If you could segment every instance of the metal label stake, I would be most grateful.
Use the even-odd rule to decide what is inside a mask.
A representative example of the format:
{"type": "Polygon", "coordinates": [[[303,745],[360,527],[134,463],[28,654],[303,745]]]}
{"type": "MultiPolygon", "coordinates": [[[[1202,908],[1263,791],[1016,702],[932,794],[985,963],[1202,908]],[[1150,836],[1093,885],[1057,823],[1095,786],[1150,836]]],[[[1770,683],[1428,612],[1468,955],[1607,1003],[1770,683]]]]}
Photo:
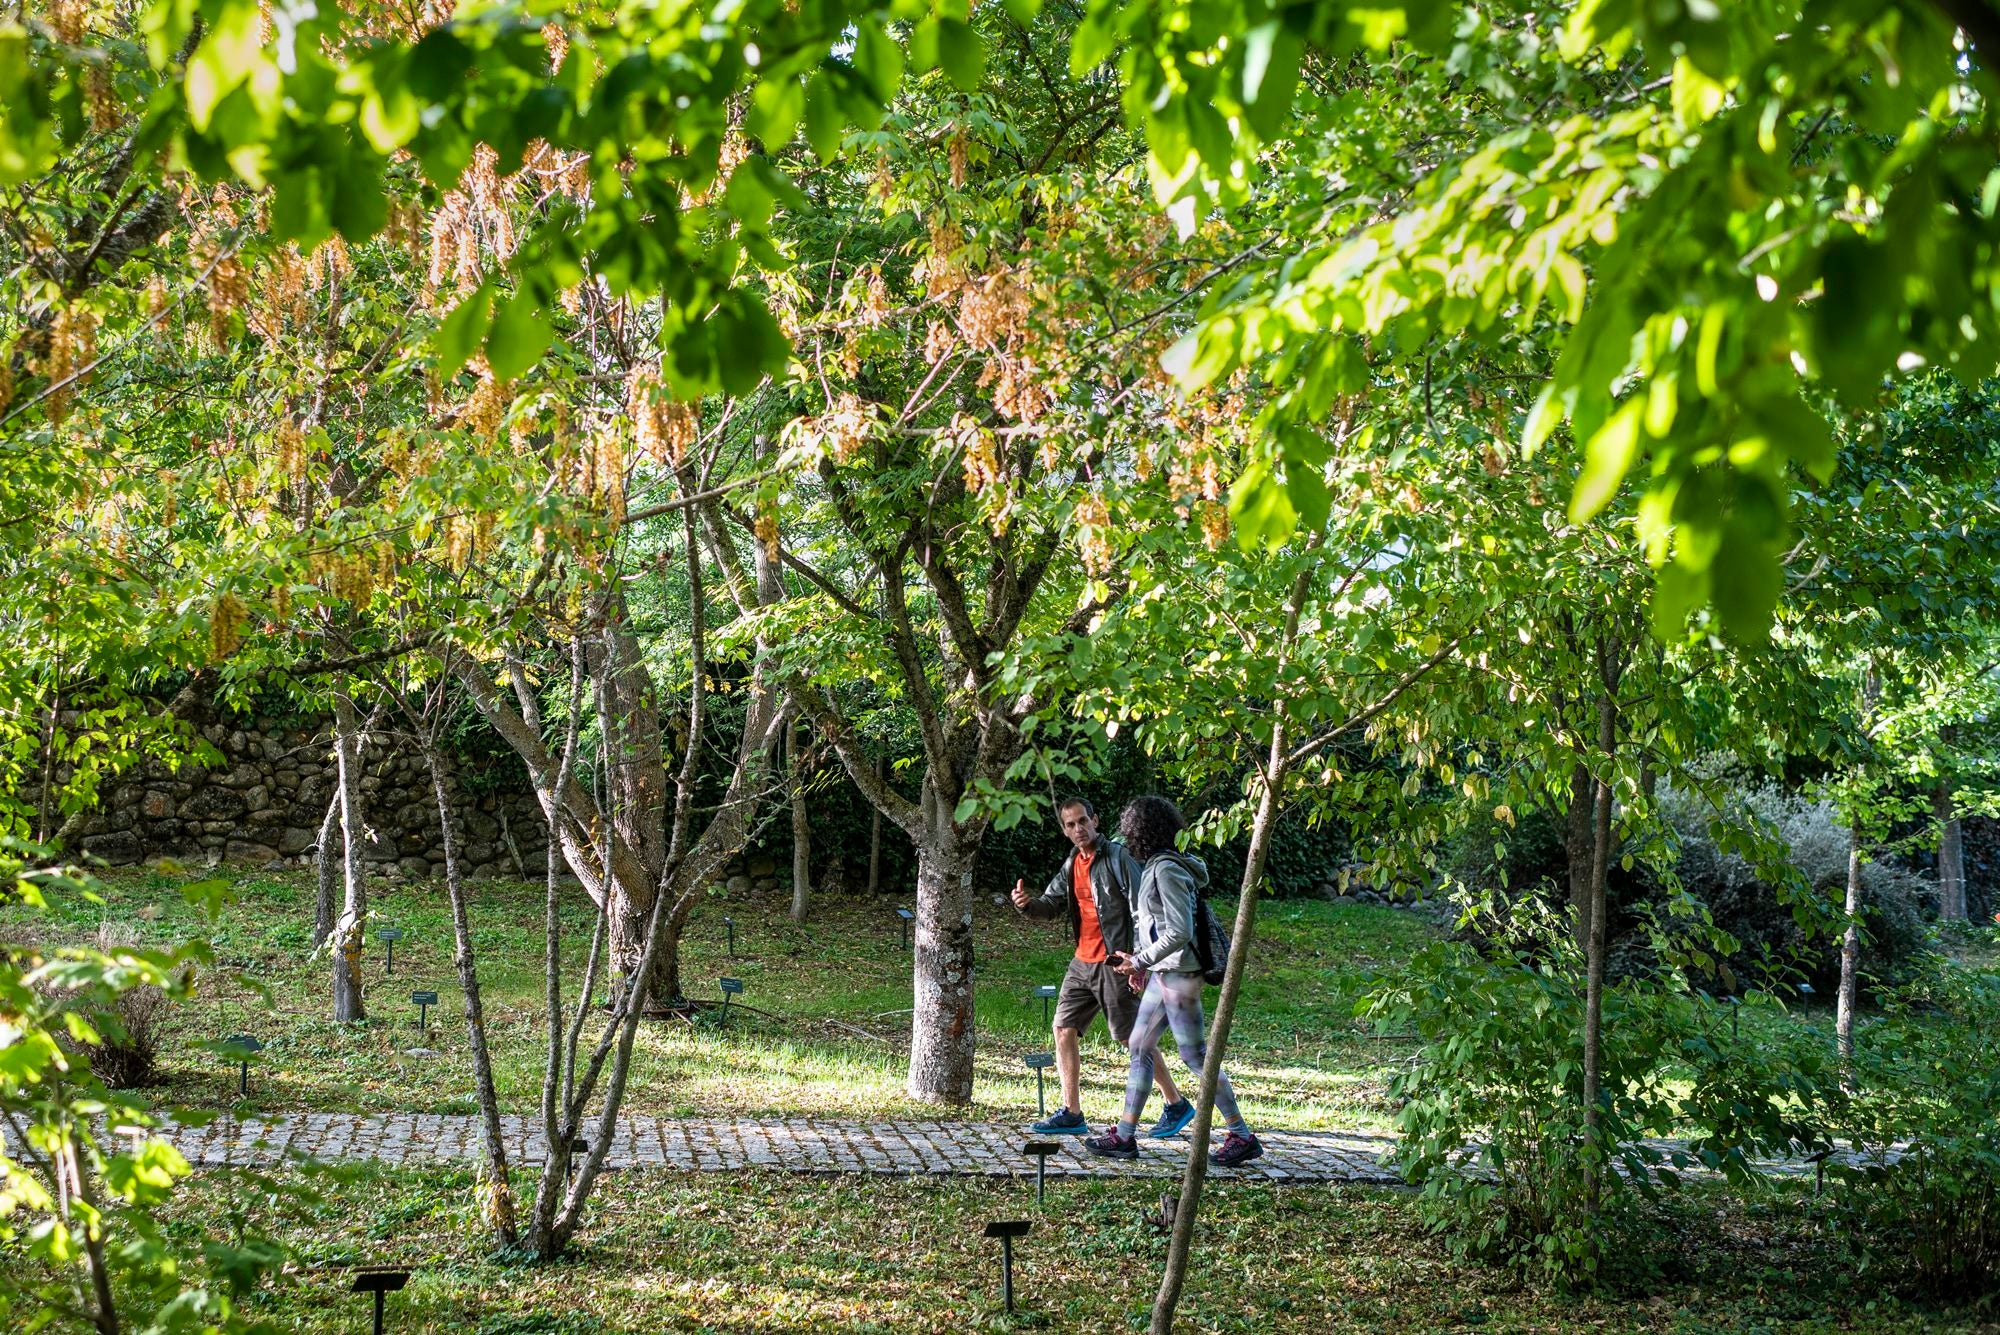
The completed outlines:
{"type": "Polygon", "coordinates": [[[735,927],[733,917],[725,916],[723,922],[726,928],[728,944],[727,949],[730,958],[735,958],[736,954],[735,927]]]}
{"type": "Polygon", "coordinates": [[[730,977],[723,977],[718,980],[724,1003],[721,1018],[726,1020],[729,1010],[732,997],[739,995],[744,991],[744,984],[741,979],[730,977]]]}
{"type": "Polygon", "coordinates": [[[410,1271],[379,1267],[372,1267],[358,1271],[355,1275],[351,1287],[352,1292],[373,1294],[373,1335],[384,1335],[384,1300],[387,1293],[403,1290],[408,1280],[410,1271]]]}
{"type": "Polygon", "coordinates": [[[914,914],[909,908],[900,907],[895,911],[901,923],[902,935],[902,945],[905,950],[910,949],[910,925],[914,918],[914,914]]]}
{"type": "Polygon", "coordinates": [[[1005,1312],[1011,1315],[1014,1309],[1014,1289],[1012,1269],[1012,1246],[1014,1238],[1026,1235],[1032,1226],[1031,1221],[1021,1220],[1017,1221],[992,1221],[986,1224],[983,1236],[1001,1238],[1003,1250],[1003,1301],[1005,1312]]]}
{"type": "Polygon", "coordinates": [[[247,1098],[247,1070],[250,1057],[263,1049],[265,1045],[255,1037],[245,1034],[235,1034],[223,1039],[224,1054],[235,1057],[240,1066],[239,1096],[247,1098]]]}
{"type": "Polygon", "coordinates": [[[427,1032],[427,1006],[433,1004],[438,1004],[438,993],[434,991],[417,991],[412,993],[411,998],[412,1003],[419,1005],[420,1009],[419,1031],[427,1032]]]}
{"type": "Polygon", "coordinates": [[[1037,1080],[1037,1096],[1038,1114],[1046,1116],[1045,1093],[1045,1071],[1054,1064],[1055,1058],[1053,1054],[1045,1053],[1030,1053],[1023,1057],[1024,1064],[1035,1071],[1037,1080]]]}
{"type": "Polygon", "coordinates": [[[1042,1000],[1044,1012],[1044,1028],[1048,1027],[1051,1020],[1051,1002],[1061,994],[1059,987],[1052,985],[1041,985],[1036,987],[1034,995],[1042,1000]]]}
{"type": "Polygon", "coordinates": [[[389,927],[378,930],[378,939],[384,943],[386,948],[385,976],[393,977],[393,951],[395,941],[405,938],[406,932],[401,928],[389,927]]]}
{"type": "Polygon", "coordinates": [[[1036,1197],[1038,1206],[1044,1202],[1046,1169],[1048,1157],[1058,1152],[1061,1148],[1058,1143],[1029,1141],[1022,1145],[1022,1153],[1034,1157],[1036,1165],[1036,1197]]]}

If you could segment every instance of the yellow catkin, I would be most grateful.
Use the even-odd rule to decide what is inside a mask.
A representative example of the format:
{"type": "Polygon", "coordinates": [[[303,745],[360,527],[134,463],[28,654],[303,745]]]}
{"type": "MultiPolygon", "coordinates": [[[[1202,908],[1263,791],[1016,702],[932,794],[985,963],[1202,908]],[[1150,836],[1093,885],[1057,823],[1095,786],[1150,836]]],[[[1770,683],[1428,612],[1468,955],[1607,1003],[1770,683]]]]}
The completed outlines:
{"type": "Polygon", "coordinates": [[[57,40],[67,45],[79,45],[83,40],[87,29],[88,12],[85,0],[53,0],[48,9],[48,22],[57,40]]]}
{"type": "Polygon", "coordinates": [[[490,369],[483,369],[477,385],[461,410],[460,417],[465,429],[483,446],[497,442],[510,397],[508,384],[496,380],[490,369]]]}
{"type": "Polygon", "coordinates": [[[249,274],[240,259],[232,254],[212,260],[207,283],[207,298],[210,336],[217,350],[225,349],[231,340],[233,315],[246,305],[249,294],[249,274]]]}
{"type": "Polygon", "coordinates": [[[1109,516],[1107,506],[1101,497],[1093,493],[1078,501],[1074,516],[1077,524],[1079,552],[1086,572],[1094,576],[1106,573],[1113,567],[1114,553],[1109,534],[1109,516]]]}
{"type": "Polygon", "coordinates": [[[760,502],[753,521],[753,532],[763,546],[767,558],[774,563],[780,560],[780,532],[775,510],[768,502],[760,502]]]}
{"type": "Polygon", "coordinates": [[[231,593],[224,593],[216,598],[211,605],[209,632],[210,662],[220,662],[232,656],[241,647],[243,628],[248,616],[244,604],[231,593]]]}
{"type": "Polygon", "coordinates": [[[123,119],[122,111],[109,71],[100,64],[92,63],[84,67],[83,84],[89,122],[94,131],[102,133],[116,129],[123,119]]]}
{"type": "Polygon", "coordinates": [[[625,413],[632,424],[635,446],[640,453],[661,463],[668,462],[664,417],[659,400],[660,383],[658,374],[652,367],[643,365],[634,368],[628,376],[626,384],[625,413]]]}
{"type": "Polygon", "coordinates": [[[956,253],[964,244],[963,229],[942,215],[933,217],[929,230],[928,253],[922,263],[928,297],[938,297],[951,294],[964,285],[965,279],[956,253]]]}
{"type": "Polygon", "coordinates": [[[948,145],[949,170],[951,183],[954,188],[963,188],[967,183],[969,176],[969,149],[967,135],[961,130],[952,136],[948,145]]]}
{"type": "Polygon", "coordinates": [[[288,418],[281,420],[274,434],[274,442],[278,472],[294,487],[304,480],[306,462],[303,431],[297,421],[288,418]]]}
{"type": "Polygon", "coordinates": [[[1227,506],[1217,501],[1203,502],[1201,517],[1204,544],[1209,551],[1218,550],[1229,537],[1231,529],[1227,506]]]}
{"type": "Polygon", "coordinates": [[[80,305],[69,305],[58,310],[52,318],[47,334],[46,351],[35,367],[52,387],[46,399],[48,417],[53,422],[62,422],[74,402],[78,385],[87,381],[96,357],[96,335],[98,320],[96,313],[80,305]]]}

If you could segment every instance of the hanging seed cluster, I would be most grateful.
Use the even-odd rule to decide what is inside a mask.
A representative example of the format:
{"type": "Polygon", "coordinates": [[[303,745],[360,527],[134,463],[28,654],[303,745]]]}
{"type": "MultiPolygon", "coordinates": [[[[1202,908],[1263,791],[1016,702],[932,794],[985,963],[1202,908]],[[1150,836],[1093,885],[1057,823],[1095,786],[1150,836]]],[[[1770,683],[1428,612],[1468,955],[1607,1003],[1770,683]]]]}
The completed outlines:
{"type": "Polygon", "coordinates": [[[221,662],[234,655],[242,645],[244,627],[247,621],[247,608],[233,593],[224,592],[211,603],[209,626],[209,657],[211,662],[221,662]]]}
{"type": "Polygon", "coordinates": [[[1091,492],[1079,500],[1074,512],[1079,552],[1085,571],[1094,577],[1108,573],[1114,566],[1115,554],[1110,535],[1110,517],[1107,505],[1100,495],[1091,492]]]}
{"type": "Polygon", "coordinates": [[[642,365],[633,369],[626,381],[625,416],[632,424],[637,451],[661,465],[677,467],[681,464],[698,431],[698,418],[695,405],[667,399],[656,368],[642,365]]]}
{"type": "Polygon", "coordinates": [[[59,423],[66,417],[75,400],[77,389],[89,380],[89,369],[97,358],[98,315],[86,306],[72,303],[58,309],[51,320],[46,337],[46,349],[35,369],[52,387],[46,401],[49,420],[59,423]]]}

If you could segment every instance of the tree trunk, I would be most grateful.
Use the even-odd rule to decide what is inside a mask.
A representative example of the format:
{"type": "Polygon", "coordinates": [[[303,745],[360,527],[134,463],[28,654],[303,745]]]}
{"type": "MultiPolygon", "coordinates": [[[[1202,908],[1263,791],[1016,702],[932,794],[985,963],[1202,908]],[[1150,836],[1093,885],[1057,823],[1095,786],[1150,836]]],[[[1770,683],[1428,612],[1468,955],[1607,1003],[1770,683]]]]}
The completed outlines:
{"type": "Polygon", "coordinates": [[[1587,952],[1591,929],[1592,879],[1594,860],[1594,831],[1595,784],[1587,764],[1580,759],[1573,765],[1565,824],[1565,845],[1573,936],[1578,947],[1587,952]]]}
{"type": "Polygon", "coordinates": [[[1940,919],[1950,921],[1966,921],[1968,912],[1961,822],[1956,815],[1949,781],[1941,779],[1933,794],[1934,810],[1940,829],[1940,840],[1937,867],[1940,919]]]}
{"type": "Polygon", "coordinates": [[[343,686],[333,694],[336,729],[336,763],[343,843],[344,903],[332,937],[333,1017],[337,1022],[358,1022],[366,1019],[360,961],[365,940],[367,893],[364,865],[365,823],[359,781],[359,730],[352,701],[343,686]]]}
{"type": "MultiPolygon", "coordinates": [[[[1606,685],[1599,704],[1599,751],[1604,773],[1596,779],[1592,826],[1592,857],[1588,906],[1588,928],[1586,952],[1586,1007],[1583,1041],[1584,1115],[1587,1163],[1586,1204],[1592,1216],[1597,1212],[1599,1173],[1611,1155],[1600,1143],[1601,1097],[1603,1054],[1602,1007],[1608,938],[1607,887],[1611,851],[1612,777],[1617,737],[1617,713],[1609,667],[1605,667],[1606,685]]],[[[1606,661],[1600,650],[1600,663],[1606,661]]]]}
{"type": "Polygon", "coordinates": [[[1836,1027],[1837,1054],[1844,1067],[1850,1062],[1853,1052],[1853,1027],[1858,995],[1858,965],[1860,942],[1860,919],[1862,904],[1862,881],[1863,849],[1859,817],[1850,826],[1848,867],[1844,906],[1847,920],[1840,951],[1840,975],[1837,996],[1836,1027]]]}
{"type": "MultiPolygon", "coordinates": [[[[869,855],[867,879],[867,894],[871,897],[879,893],[883,818],[880,809],[871,803],[871,817],[869,855]]],[[[877,768],[878,776],[883,772],[879,761],[877,768]]]]}
{"type": "Polygon", "coordinates": [[[803,736],[804,724],[803,719],[787,729],[788,775],[793,843],[792,868],[793,889],[790,916],[793,921],[801,923],[807,921],[810,899],[810,862],[811,836],[805,789],[806,773],[803,736]]]}
{"type": "Polygon", "coordinates": [[[1286,734],[1281,722],[1276,732],[1271,755],[1279,771],[1276,784],[1266,783],[1259,797],[1231,939],[1230,955],[1210,1025],[1206,1052],[1168,1254],[1151,1321],[1150,1335],[1171,1335],[1176,1308],[1183,1289],[1190,1259],[1194,1225],[1206,1174],[1216,1094],[1255,926],[1259,883],[1263,875],[1279,810],[1278,789],[1282,787],[1286,734]]]}
{"type": "MultiPolygon", "coordinates": [[[[1230,956],[1211,1023],[1181,1192],[1176,1207],[1169,1251],[1150,1321],[1150,1335],[1170,1335],[1191,1256],[1192,1236],[1208,1163],[1214,1102],[1255,927],[1258,889],[1268,856],[1289,764],[1288,749],[1291,743],[1285,698],[1281,696],[1274,709],[1268,754],[1259,776],[1262,781],[1231,940],[1230,956]]],[[[1294,581],[1280,642],[1280,667],[1289,660],[1313,574],[1311,566],[1294,581]]]]}
{"type": "Polygon", "coordinates": [[[442,755],[427,741],[424,747],[439,815],[446,885],[451,908],[456,949],[455,962],[462,990],[475,1089],[485,1140],[486,1216],[501,1247],[513,1247],[517,1241],[515,1207],[484,1021],[482,997],[476,967],[449,781],[442,755]]]}
{"type": "Polygon", "coordinates": [[[315,854],[317,889],[312,947],[315,951],[323,947],[335,928],[338,878],[336,867],[344,864],[344,846],[341,846],[341,862],[336,862],[332,856],[336,849],[342,801],[340,791],[330,799],[319,830],[315,854]]]}
{"type": "Polygon", "coordinates": [[[963,847],[951,823],[952,804],[937,797],[926,788],[926,838],[917,851],[912,1042],[907,1091],[914,1100],[960,1104],[970,1101],[973,1086],[975,1038],[972,879],[976,850],[963,847]]]}

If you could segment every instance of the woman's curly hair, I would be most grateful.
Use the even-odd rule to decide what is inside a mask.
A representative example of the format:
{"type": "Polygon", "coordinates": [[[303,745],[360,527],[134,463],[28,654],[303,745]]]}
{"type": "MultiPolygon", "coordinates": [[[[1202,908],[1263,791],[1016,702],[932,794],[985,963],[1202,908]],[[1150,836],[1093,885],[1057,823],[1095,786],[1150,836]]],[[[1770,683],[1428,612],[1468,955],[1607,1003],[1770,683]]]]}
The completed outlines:
{"type": "Polygon", "coordinates": [[[1147,795],[1133,799],[1122,809],[1118,827],[1120,836],[1130,854],[1142,865],[1175,846],[1175,837],[1186,825],[1177,804],[1164,796],[1147,795]]]}

